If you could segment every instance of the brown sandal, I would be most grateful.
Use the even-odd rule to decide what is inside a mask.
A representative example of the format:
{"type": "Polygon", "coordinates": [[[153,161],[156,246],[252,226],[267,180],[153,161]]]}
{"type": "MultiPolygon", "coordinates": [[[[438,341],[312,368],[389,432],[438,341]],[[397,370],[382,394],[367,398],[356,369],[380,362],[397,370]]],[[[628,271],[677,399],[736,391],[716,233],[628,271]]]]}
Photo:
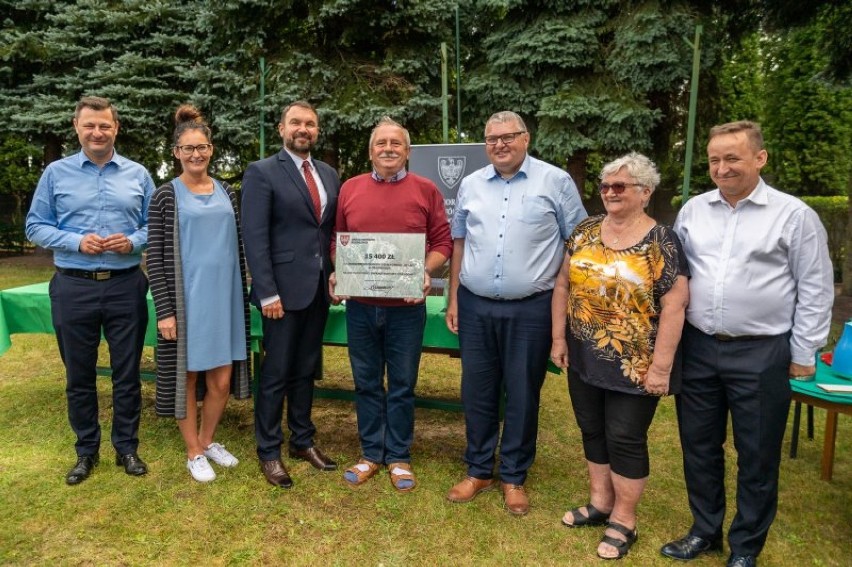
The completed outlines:
{"type": "Polygon", "coordinates": [[[416,481],[413,472],[409,463],[399,462],[387,465],[392,484],[398,492],[411,492],[416,486],[416,481]]]}
{"type": "Polygon", "coordinates": [[[348,468],[344,473],[344,480],[351,486],[359,486],[377,474],[381,467],[381,465],[362,458],[354,465],[348,468]]]}

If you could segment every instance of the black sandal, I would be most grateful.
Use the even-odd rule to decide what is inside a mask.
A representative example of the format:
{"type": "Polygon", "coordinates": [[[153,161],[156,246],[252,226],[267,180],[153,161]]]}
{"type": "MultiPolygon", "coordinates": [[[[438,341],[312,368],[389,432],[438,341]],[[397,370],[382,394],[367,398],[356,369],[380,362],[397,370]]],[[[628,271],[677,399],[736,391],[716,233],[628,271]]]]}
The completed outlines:
{"type": "Polygon", "coordinates": [[[584,506],[587,508],[588,515],[585,515],[580,512],[580,507],[569,510],[575,522],[570,524],[565,522],[564,515],[561,521],[564,526],[571,528],[590,526],[597,526],[604,525],[608,522],[610,514],[602,512],[590,503],[584,506]]]}
{"type": "Polygon", "coordinates": [[[632,530],[621,524],[616,522],[608,522],[607,527],[613,529],[626,537],[626,540],[620,540],[604,534],[601,539],[601,543],[605,543],[614,547],[617,551],[618,555],[614,557],[609,557],[603,556],[598,553],[598,557],[607,560],[616,560],[621,559],[628,554],[630,548],[638,539],[638,529],[635,528],[632,530]]]}

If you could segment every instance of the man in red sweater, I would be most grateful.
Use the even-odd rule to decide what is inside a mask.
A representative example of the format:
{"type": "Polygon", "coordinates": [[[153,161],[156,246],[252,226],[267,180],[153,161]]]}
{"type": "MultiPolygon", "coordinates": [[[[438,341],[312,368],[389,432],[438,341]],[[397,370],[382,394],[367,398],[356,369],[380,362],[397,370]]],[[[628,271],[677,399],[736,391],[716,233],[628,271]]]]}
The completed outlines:
{"type": "MultiPolygon", "coordinates": [[[[417,379],[426,317],[425,297],[430,288],[430,274],[440,269],[452,254],[452,243],[442,195],[430,180],[406,171],[405,167],[410,151],[410,136],[406,129],[387,117],[381,119],[371,134],[369,151],[374,171],[348,179],[340,189],[335,232],[425,233],[426,247],[423,295],[417,298],[395,299],[357,297],[348,299],[346,312],[349,356],[355,385],[358,428],[362,451],[361,460],[344,472],[344,479],[352,486],[362,485],[386,465],[393,485],[400,492],[412,491],[417,483],[409,462],[414,429],[414,391],[417,379]],[[387,370],[387,393],[383,384],[387,370]]],[[[333,294],[337,278],[332,273],[329,285],[334,300],[344,299],[333,294]]],[[[332,238],[332,255],[334,259],[336,238],[332,238]]]]}

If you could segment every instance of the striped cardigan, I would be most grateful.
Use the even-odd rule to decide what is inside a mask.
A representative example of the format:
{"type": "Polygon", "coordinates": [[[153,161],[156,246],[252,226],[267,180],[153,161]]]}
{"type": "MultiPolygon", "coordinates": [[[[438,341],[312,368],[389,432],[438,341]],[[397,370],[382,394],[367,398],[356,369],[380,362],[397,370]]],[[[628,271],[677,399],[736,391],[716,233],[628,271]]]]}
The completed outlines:
{"type": "MultiPolygon", "coordinates": [[[[175,316],[177,321],[177,341],[165,340],[158,331],[156,360],[157,364],[155,410],[157,415],[184,419],[186,415],[186,374],[187,370],[186,339],[186,321],[180,247],[180,238],[174,187],[170,181],[154,191],[149,207],[147,269],[158,321],[170,316],[175,316]]],[[[238,234],[238,252],[243,291],[247,359],[243,361],[234,361],[231,382],[231,393],[238,399],[250,398],[250,360],[251,354],[250,321],[245,256],[241,234],[236,195],[228,184],[220,181],[231,201],[238,234]]],[[[205,380],[198,380],[198,400],[203,399],[205,380]]]]}

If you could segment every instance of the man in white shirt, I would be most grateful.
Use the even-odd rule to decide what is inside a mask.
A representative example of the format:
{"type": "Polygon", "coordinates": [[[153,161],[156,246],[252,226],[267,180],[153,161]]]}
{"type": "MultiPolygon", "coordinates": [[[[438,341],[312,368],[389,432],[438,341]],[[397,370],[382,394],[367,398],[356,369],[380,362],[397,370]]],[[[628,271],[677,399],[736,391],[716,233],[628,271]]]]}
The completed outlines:
{"type": "Polygon", "coordinates": [[[725,512],[724,455],[728,416],[730,412],[737,457],[737,511],[727,535],[731,552],[727,565],[737,567],[755,566],[776,512],[781,449],[791,396],[789,379],[814,376],[816,351],[824,345],[829,331],[833,298],[833,271],[828,252],[826,233],[816,213],[800,200],[768,186],[759,174],[768,160],[759,124],[743,121],[715,126],[710,132],[708,151],[710,175],[718,188],[689,200],[679,214],[674,227],[682,242],[690,270],[690,303],[683,335],[683,387],[676,400],[689,504],[695,522],[686,536],[662,546],[662,555],[687,561],[705,552],[722,550],[722,526],[725,512]]]}

